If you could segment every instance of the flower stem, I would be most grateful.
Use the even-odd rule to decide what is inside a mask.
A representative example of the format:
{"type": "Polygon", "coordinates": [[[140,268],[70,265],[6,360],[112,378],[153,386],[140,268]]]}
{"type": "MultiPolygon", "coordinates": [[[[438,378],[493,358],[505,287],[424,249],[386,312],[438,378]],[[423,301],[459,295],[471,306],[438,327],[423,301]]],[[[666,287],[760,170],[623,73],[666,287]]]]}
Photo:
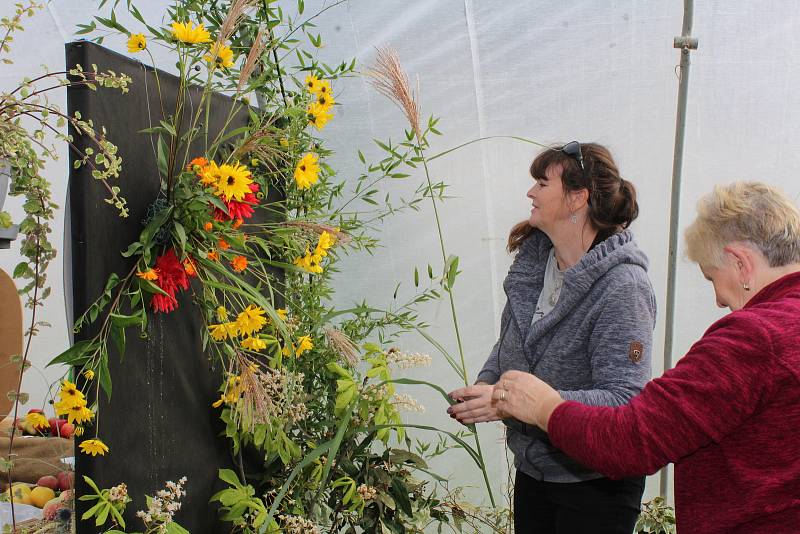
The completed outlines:
{"type": "MultiPolygon", "coordinates": [[[[445,270],[447,267],[447,257],[439,213],[436,201],[435,201],[430,173],[424,153],[421,139],[417,135],[417,146],[423,165],[428,186],[428,192],[434,212],[435,220],[443,263],[445,270]]],[[[459,327],[453,292],[453,287],[448,284],[447,289],[448,296],[461,365],[461,372],[465,386],[469,386],[462,342],[459,327]]],[[[479,436],[476,428],[474,432],[474,436],[476,447],[476,451],[481,460],[481,470],[492,507],[495,506],[495,501],[483,458],[479,436]]]]}

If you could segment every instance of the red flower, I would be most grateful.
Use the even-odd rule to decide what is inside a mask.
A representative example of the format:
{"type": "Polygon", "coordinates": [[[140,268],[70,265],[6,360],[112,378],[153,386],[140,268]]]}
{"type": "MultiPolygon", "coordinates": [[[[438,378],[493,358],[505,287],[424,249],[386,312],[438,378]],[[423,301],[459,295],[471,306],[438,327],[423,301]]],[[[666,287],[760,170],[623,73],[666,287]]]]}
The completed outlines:
{"type": "Polygon", "coordinates": [[[251,183],[249,186],[251,193],[244,195],[243,200],[239,201],[232,200],[225,203],[227,207],[227,213],[219,208],[215,208],[213,216],[216,221],[227,221],[235,219],[243,219],[250,218],[254,212],[253,206],[259,202],[255,194],[260,189],[258,183],[251,183]]]}
{"type": "Polygon", "coordinates": [[[177,301],[175,295],[179,289],[185,290],[189,288],[189,282],[186,271],[176,256],[174,249],[170,249],[161,256],[156,259],[155,267],[159,273],[159,278],[154,282],[168,295],[155,294],[150,302],[154,311],[167,313],[172,311],[178,307],[177,301]]]}

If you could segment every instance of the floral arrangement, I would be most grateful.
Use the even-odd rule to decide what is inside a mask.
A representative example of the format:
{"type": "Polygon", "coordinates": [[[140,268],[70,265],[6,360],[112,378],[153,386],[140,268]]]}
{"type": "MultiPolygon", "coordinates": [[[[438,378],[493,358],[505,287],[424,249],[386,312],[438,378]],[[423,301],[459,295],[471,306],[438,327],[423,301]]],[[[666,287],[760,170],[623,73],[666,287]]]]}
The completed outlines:
{"type": "MultiPolygon", "coordinates": [[[[155,139],[161,191],[137,240],[121,253],[132,262],[128,273],[110,275],[101,296],[74,322],[76,331],[98,324],[95,337],[78,342],[50,363],[71,365],[83,378],[79,381],[61,380],[53,408],[76,427],[81,452],[98,458],[112,454],[99,431],[99,405],[86,400],[112,395],[109,346],[124,354],[126,330],[136,327],[144,336],[152,314],[198,313],[204,324],[203,347],[226,370],[212,407],[221,418],[234,454],[246,447],[260,451],[264,463],[257,477],[222,469],[218,476],[229,486],[211,499],[220,505],[221,519],[244,532],[342,532],[346,531],[423,532],[430,524],[479,525],[479,529],[505,532],[509,515],[467,505],[428,465],[428,460],[456,448],[465,452],[487,476],[475,430],[455,433],[403,422],[401,411],[424,409],[413,398],[396,390],[396,384],[426,386],[448,397],[437,384],[395,377],[398,370],[431,362],[429,356],[392,347],[399,334],[414,330],[430,341],[465,382],[467,375],[459,340],[460,361],[425,333],[414,306],[448,295],[457,331],[453,290],[459,259],[447,255],[436,215],[443,255],[440,276],[429,264],[427,285],[414,273],[415,296],[385,311],[364,305],[342,310],[330,307],[331,279],[339,254],[374,250],[373,226],[387,216],[416,206],[425,199],[441,202],[446,185],[433,182],[427,172],[428,135],[439,135],[432,117],[425,126],[395,56],[383,52],[372,74],[376,87],[398,102],[411,124],[401,144],[377,142],[387,156],[373,165],[357,153],[365,168],[351,190],[335,180],[335,171],[324,162],[330,153],[317,133],[336,117],[335,81],[355,73],[355,61],[330,67],[302,48],[293,36],[304,35],[314,49],[323,44],[300,0],[294,19],[269,2],[250,0],[177,0],[167,12],[168,26],[150,25],[131,1],[124,7],[138,23],[137,29],[123,26],[106,0],[97,1],[110,12],[81,27],[80,33],[124,34],[129,53],[149,55],[153,46],[167,47],[176,58],[181,88],[171,106],[174,112],[146,132],[155,139]],[[214,92],[231,95],[230,117],[247,112],[249,125],[234,135],[207,131],[208,102],[214,92]],[[377,182],[410,177],[401,170],[425,167],[426,179],[410,199],[375,201],[377,182]],[[200,101],[187,124],[181,121],[190,84],[201,88],[200,101]],[[412,429],[439,434],[436,446],[407,434],[412,429]],[[283,202],[265,203],[266,193],[275,187],[285,194],[283,202]],[[286,214],[277,222],[259,222],[257,212],[286,214]],[[192,294],[194,310],[180,309],[178,295],[192,294]],[[209,139],[202,153],[191,152],[193,139],[209,139]],[[286,306],[275,307],[276,295],[286,306]]],[[[88,479],[96,494],[79,497],[97,502],[81,519],[124,530],[123,512],[130,499],[124,485],[102,490],[88,479]]],[[[139,513],[147,533],[183,530],[172,518],[184,493],[183,480],[148,500],[148,510],[139,513]]],[[[86,84],[124,88],[125,75],[74,72],[86,84]]],[[[100,134],[107,155],[87,154],[83,164],[98,161],[117,170],[121,162],[100,134]]],[[[109,202],[126,214],[119,188],[109,186],[109,202]]],[[[86,136],[95,131],[78,118],[69,119],[86,136]]],[[[114,175],[99,168],[95,177],[102,181],[114,175]]]]}

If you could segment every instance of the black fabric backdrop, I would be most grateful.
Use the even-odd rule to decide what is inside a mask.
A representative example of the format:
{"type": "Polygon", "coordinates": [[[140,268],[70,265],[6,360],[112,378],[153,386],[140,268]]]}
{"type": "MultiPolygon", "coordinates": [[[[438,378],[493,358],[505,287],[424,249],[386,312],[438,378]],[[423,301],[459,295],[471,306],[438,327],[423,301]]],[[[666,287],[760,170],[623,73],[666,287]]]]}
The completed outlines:
{"type": "MultiPolygon", "coordinates": [[[[146,339],[140,339],[136,329],[128,329],[124,361],[110,349],[110,368],[113,384],[112,403],[100,398],[100,436],[111,450],[104,458],[76,453],[77,493],[87,492],[81,475],[89,475],[102,489],[125,481],[132,499],[125,517],[130,530],[142,530],[134,511],[146,509],[143,494],[154,495],[168,481],[187,476],[187,495],[175,519],[194,534],[229,531],[229,525],[217,521],[217,504],[209,504],[209,498],[226,485],[217,478],[218,468],[236,468],[227,440],[219,435],[224,429],[211,405],[218,395],[222,372],[202,351],[200,336],[201,321],[186,291],[178,299],[181,308],[169,314],[150,315],[146,339]]],[[[80,63],[87,72],[95,63],[101,71],[108,69],[131,76],[133,82],[128,95],[117,90],[74,88],[68,89],[68,113],[80,112],[84,118],[93,120],[96,128],[105,126],[109,140],[117,145],[124,164],[118,183],[131,211],[127,219],[120,218],[116,209],[103,201],[107,193],[86,167],[71,171],[68,198],[71,224],[72,316],[77,318],[101,293],[111,271],[123,277],[134,264],[119,254],[138,238],[146,213],[159,191],[154,139],[140,131],[158,123],[161,118],[155,77],[151,68],[90,42],[76,42],[66,45],[67,67],[80,63]]],[[[210,133],[220,130],[231,109],[231,99],[213,94],[210,133]]],[[[158,71],[167,114],[173,109],[178,87],[177,77],[158,71]]],[[[78,533],[96,532],[93,522],[77,521],[78,533]]],[[[239,113],[229,125],[230,130],[246,124],[247,113],[239,113]]],[[[96,327],[75,334],[76,341],[94,336],[96,327]]],[[[76,501],[78,519],[91,503],[76,501]]],[[[265,203],[283,196],[271,187],[265,203]]],[[[199,99],[199,89],[190,90],[195,107],[199,99]]],[[[83,149],[86,140],[76,135],[75,145],[83,149]]],[[[82,439],[92,438],[95,432],[91,428],[82,439]]],[[[185,125],[193,107],[187,104],[185,125]]],[[[190,153],[202,156],[201,145],[190,153]]]]}

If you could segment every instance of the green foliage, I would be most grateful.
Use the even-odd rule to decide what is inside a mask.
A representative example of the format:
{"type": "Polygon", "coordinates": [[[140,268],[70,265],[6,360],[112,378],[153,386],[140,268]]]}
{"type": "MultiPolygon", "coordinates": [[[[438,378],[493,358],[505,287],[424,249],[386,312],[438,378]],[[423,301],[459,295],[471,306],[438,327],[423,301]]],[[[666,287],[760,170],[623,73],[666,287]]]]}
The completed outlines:
{"type": "Polygon", "coordinates": [[[637,521],[635,528],[635,533],[652,534],[675,534],[676,530],[676,521],[674,509],[666,504],[665,500],[661,497],[657,497],[643,504],[641,513],[637,521]]]}

